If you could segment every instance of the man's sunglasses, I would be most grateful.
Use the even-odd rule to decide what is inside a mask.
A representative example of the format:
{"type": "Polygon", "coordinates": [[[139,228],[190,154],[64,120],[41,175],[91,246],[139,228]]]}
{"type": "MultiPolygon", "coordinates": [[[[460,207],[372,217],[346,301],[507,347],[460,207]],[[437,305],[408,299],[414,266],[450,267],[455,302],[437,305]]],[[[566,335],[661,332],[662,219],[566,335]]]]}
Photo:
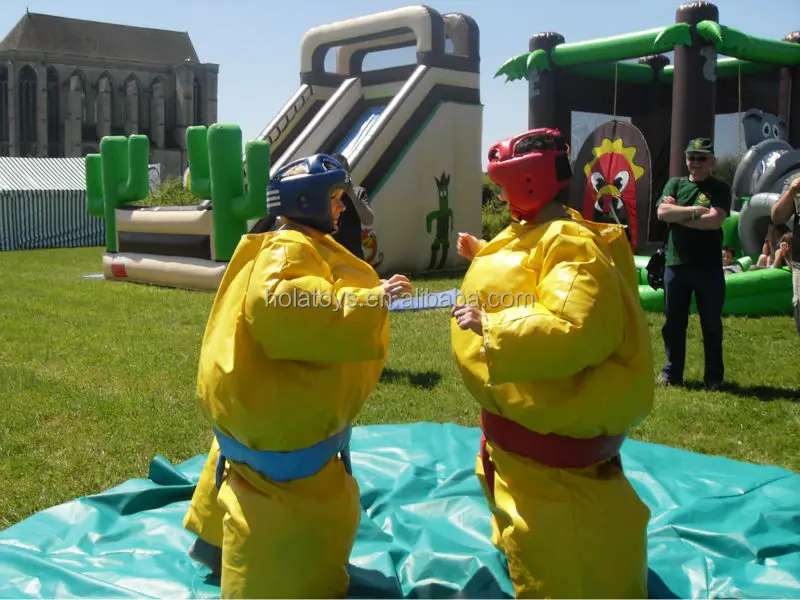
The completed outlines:
{"type": "Polygon", "coordinates": [[[709,158],[705,155],[690,155],[686,157],[689,162],[706,162],[709,158]]]}

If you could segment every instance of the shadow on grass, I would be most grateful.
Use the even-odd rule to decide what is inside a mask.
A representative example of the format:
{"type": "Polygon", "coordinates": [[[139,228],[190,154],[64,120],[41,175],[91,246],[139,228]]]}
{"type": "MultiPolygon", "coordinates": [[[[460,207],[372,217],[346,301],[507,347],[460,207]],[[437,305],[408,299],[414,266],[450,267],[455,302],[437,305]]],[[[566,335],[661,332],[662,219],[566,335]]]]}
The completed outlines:
{"type": "MultiPolygon", "coordinates": [[[[756,397],[760,400],[765,402],[777,400],[790,400],[794,402],[800,402],[800,390],[795,390],[764,385],[748,386],[743,386],[736,383],[723,383],[719,390],[722,393],[728,393],[743,397],[756,397]]],[[[700,381],[685,381],[684,388],[691,390],[703,390],[705,385],[700,381]]]]}
{"type": "Polygon", "coordinates": [[[405,381],[413,387],[417,387],[427,389],[433,389],[442,380],[442,375],[435,371],[420,371],[398,370],[389,368],[385,368],[379,380],[383,383],[392,383],[401,381],[405,381]]]}

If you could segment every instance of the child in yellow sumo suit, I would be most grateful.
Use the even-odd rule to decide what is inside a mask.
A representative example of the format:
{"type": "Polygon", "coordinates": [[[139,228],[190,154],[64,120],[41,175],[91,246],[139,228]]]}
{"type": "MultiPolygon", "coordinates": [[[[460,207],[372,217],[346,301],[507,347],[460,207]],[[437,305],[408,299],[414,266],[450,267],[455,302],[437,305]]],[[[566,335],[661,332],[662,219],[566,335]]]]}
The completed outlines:
{"type": "Polygon", "coordinates": [[[288,164],[271,178],[267,195],[269,214],[280,216],[283,224],[277,231],[243,236],[227,268],[211,310],[200,353],[197,394],[203,414],[213,425],[215,438],[183,525],[199,537],[190,554],[221,572],[221,597],[229,598],[345,597],[349,584],[347,566],[361,516],[358,484],[351,474],[348,449],[352,423],[378,381],[385,363],[389,339],[388,303],[412,288],[407,278],[397,275],[383,282],[371,266],[357,258],[331,237],[344,206],[340,199],[348,175],[331,156],[317,155],[288,164]],[[217,564],[208,549],[221,553],[221,566],[217,564]]]}
{"type": "Polygon", "coordinates": [[[488,243],[466,233],[459,236],[459,253],[472,260],[452,315],[451,342],[465,385],[481,406],[482,444],[475,468],[492,512],[493,543],[505,553],[516,597],[591,598],[647,598],[647,527],[650,515],[623,472],[618,451],[627,431],[650,412],[654,397],[653,364],[648,327],[641,306],[632,251],[621,226],[589,222],[563,204],[571,175],[567,147],[558,130],[534,130],[495,145],[489,152],[488,176],[501,187],[514,219],[509,227],[488,243]]]}

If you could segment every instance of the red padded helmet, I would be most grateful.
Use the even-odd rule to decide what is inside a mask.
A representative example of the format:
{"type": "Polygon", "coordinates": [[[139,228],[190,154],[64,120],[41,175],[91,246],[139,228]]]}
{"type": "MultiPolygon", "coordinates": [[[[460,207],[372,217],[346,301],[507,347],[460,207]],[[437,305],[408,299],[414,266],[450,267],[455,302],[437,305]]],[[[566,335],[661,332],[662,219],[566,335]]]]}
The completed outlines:
{"type": "Polygon", "coordinates": [[[539,128],[501,141],[492,146],[489,151],[488,175],[491,180],[502,188],[509,204],[512,215],[516,220],[530,220],[545,204],[554,199],[558,192],[568,185],[572,175],[569,159],[569,147],[563,139],[559,129],[539,128]]]}

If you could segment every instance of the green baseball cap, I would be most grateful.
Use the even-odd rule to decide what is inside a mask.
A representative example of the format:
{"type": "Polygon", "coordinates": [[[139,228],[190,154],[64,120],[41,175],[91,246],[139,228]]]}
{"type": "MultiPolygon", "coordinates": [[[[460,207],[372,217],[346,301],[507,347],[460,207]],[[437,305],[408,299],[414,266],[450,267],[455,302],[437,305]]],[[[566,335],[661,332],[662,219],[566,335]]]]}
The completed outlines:
{"type": "Polygon", "coordinates": [[[697,138],[690,140],[686,147],[685,154],[694,153],[714,154],[714,146],[712,140],[708,138],[697,138]]]}

